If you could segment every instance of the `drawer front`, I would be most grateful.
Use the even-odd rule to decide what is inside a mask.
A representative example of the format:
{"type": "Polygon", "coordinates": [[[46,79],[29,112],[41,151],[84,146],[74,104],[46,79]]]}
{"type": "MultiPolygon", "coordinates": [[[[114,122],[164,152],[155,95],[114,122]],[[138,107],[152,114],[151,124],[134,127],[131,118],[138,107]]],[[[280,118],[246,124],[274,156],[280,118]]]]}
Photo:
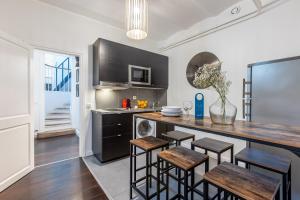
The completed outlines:
{"type": "Polygon", "coordinates": [[[122,120],[121,114],[106,114],[108,115],[103,115],[102,122],[103,126],[110,125],[116,125],[121,123],[121,118],[122,120]]]}
{"type": "Polygon", "coordinates": [[[120,135],[132,135],[133,125],[132,121],[133,117],[133,114],[131,113],[123,113],[125,114],[120,114],[104,115],[103,118],[103,137],[112,137],[120,135]]]}
{"type": "Polygon", "coordinates": [[[128,135],[121,135],[123,136],[119,136],[106,138],[103,139],[102,154],[102,161],[107,161],[115,159],[126,156],[128,156],[130,151],[130,146],[129,142],[132,137],[128,135]]]}

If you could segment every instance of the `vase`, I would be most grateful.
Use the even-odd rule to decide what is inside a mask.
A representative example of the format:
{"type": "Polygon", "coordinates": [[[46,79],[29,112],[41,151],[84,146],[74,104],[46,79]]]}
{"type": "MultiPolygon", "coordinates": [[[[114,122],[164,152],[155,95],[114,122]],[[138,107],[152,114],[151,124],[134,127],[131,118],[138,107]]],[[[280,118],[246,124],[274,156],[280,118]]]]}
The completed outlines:
{"type": "Polygon", "coordinates": [[[234,122],[236,117],[237,111],[237,107],[232,104],[226,97],[223,99],[219,97],[217,101],[212,104],[209,108],[209,111],[212,122],[217,124],[232,125],[234,122]]]}

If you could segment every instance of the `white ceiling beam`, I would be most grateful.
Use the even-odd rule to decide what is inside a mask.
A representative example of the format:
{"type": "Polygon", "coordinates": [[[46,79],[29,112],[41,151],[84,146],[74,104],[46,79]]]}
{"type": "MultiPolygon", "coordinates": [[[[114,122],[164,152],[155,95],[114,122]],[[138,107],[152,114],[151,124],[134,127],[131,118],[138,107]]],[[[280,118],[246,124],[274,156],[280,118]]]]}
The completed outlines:
{"type": "Polygon", "coordinates": [[[258,10],[259,11],[261,11],[263,6],[262,2],[260,1],[262,0],[253,0],[254,3],[258,10]]]}

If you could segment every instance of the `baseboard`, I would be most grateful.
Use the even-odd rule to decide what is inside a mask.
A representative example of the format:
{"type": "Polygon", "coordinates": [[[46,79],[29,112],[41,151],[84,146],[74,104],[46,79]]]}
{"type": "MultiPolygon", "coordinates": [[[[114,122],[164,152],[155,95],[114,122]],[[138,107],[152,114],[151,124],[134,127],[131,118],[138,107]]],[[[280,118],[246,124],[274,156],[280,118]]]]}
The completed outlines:
{"type": "Polygon", "coordinates": [[[72,129],[66,129],[51,131],[42,132],[37,134],[37,139],[42,139],[54,137],[63,136],[70,135],[74,135],[76,134],[76,130],[71,128],[72,129]]]}
{"type": "Polygon", "coordinates": [[[76,136],[77,135],[80,139],[80,131],[77,129],[75,129],[76,136]]]}
{"type": "Polygon", "coordinates": [[[29,173],[33,170],[33,167],[32,166],[28,166],[26,167],[22,170],[13,175],[1,182],[0,183],[0,192],[4,191],[7,188],[16,182],[23,177],[29,173]]]}
{"type": "Polygon", "coordinates": [[[85,154],[86,157],[94,155],[94,154],[92,150],[88,150],[90,151],[86,151],[86,156],[85,154]]]}

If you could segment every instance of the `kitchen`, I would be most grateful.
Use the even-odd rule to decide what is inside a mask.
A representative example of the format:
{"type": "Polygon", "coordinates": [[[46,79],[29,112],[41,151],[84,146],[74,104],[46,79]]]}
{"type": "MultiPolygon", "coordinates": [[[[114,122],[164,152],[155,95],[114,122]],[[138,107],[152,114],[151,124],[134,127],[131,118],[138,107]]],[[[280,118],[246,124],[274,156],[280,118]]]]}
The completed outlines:
{"type": "Polygon", "coordinates": [[[0,134],[1,163],[0,178],[0,199],[121,199],[263,199],[300,199],[300,179],[298,171],[300,164],[300,132],[298,116],[300,112],[298,104],[300,90],[298,82],[300,59],[298,38],[300,31],[298,24],[300,3],[296,0],[228,0],[220,2],[215,0],[187,1],[154,1],[138,0],[114,1],[93,0],[89,2],[64,0],[60,1],[48,0],[4,0],[0,12],[3,19],[0,23],[1,50],[3,71],[2,76],[3,96],[0,123],[1,132],[9,134],[0,134]],[[40,167],[34,167],[33,126],[31,119],[35,112],[32,108],[31,83],[30,53],[32,49],[52,51],[78,56],[80,60],[80,74],[75,78],[81,81],[75,93],[80,94],[80,136],[78,157],[59,161],[40,167]],[[5,52],[23,57],[22,63],[14,62],[5,52]],[[141,9],[146,1],[149,5],[148,9],[141,9]],[[131,9],[130,2],[139,2],[140,7],[135,3],[131,9]],[[9,110],[7,104],[15,104],[9,110]],[[7,65],[11,66],[10,70],[5,70],[7,65]]]}
{"type": "MultiPolygon", "coordinates": [[[[182,106],[167,106],[168,98],[167,94],[169,65],[167,57],[102,39],[98,39],[94,44],[94,85],[96,89],[96,109],[92,111],[93,136],[92,140],[94,156],[86,159],[88,166],[104,190],[114,199],[138,198],[142,197],[146,199],[155,197],[159,191],[152,188],[153,168],[159,169],[157,162],[152,163],[152,159],[156,160],[156,156],[161,154],[158,147],[154,148],[148,152],[143,146],[161,142],[150,139],[157,138],[168,142],[168,146],[158,146],[162,148],[176,148],[180,146],[188,149],[198,147],[205,150],[205,154],[210,156],[210,169],[224,162],[232,162],[247,161],[245,166],[253,171],[269,174],[269,176],[279,178],[282,174],[282,194],[274,192],[274,199],[291,199],[292,186],[297,185],[297,180],[291,178],[291,171],[296,165],[299,153],[297,140],[299,128],[295,127],[276,125],[283,121],[287,124],[298,124],[294,117],[285,118],[284,110],[272,111],[272,107],[278,107],[278,101],[271,102],[268,96],[275,96],[285,102],[293,102],[293,98],[287,91],[300,89],[295,84],[297,77],[292,75],[298,70],[299,57],[279,59],[271,61],[254,63],[247,66],[248,74],[239,86],[244,89],[240,99],[243,104],[242,115],[243,120],[235,120],[237,111],[236,107],[230,103],[226,107],[226,118],[218,122],[220,117],[214,119],[212,105],[209,108],[209,117],[204,117],[205,96],[200,93],[196,93],[194,101],[183,101],[182,106]],[[271,93],[272,87],[283,74],[289,77],[289,82],[280,84],[282,96],[276,89],[271,93]],[[276,162],[280,162],[286,166],[283,171],[279,170],[276,162]],[[188,112],[195,106],[195,113],[188,112]],[[129,179],[132,186],[128,185],[129,172],[131,172],[129,179]],[[274,152],[285,157],[275,156],[274,152]],[[111,187],[117,183],[119,188],[111,187]],[[272,72],[272,78],[267,77],[272,72]],[[294,167],[291,168],[292,158],[294,167]],[[146,168],[145,172],[138,172],[146,168]],[[140,173],[147,173],[144,177],[140,173]],[[280,148],[288,150],[283,152],[280,148]],[[267,101],[271,106],[266,106],[267,101]],[[276,116],[273,120],[271,116],[276,116]],[[145,162],[147,158],[151,160],[145,162]],[[148,180],[142,183],[144,179],[148,180]],[[117,55],[116,59],[112,58],[117,55]]],[[[205,67],[220,67],[219,59],[213,54],[209,52],[201,52],[193,57],[187,65],[186,72],[186,81],[193,87],[200,89],[207,89],[210,85],[203,88],[194,81],[197,76],[201,77],[205,73],[205,67]],[[199,74],[197,66],[203,66],[199,74]]],[[[177,165],[169,161],[175,166],[176,170],[165,176],[174,178],[170,183],[169,191],[162,191],[160,195],[162,199],[168,198],[169,192],[177,197],[176,185],[177,165]]],[[[238,197],[219,189],[208,195],[238,197]]],[[[206,192],[193,192],[196,197],[201,198],[206,192]]],[[[258,198],[259,194],[254,193],[244,198],[258,198]]],[[[209,171],[198,170],[195,174],[205,174],[209,171]]],[[[190,152],[185,152],[180,156],[185,156],[190,152]]],[[[213,84],[213,88],[219,87],[213,84]]],[[[276,191],[281,191],[277,187],[276,191]]]]}

